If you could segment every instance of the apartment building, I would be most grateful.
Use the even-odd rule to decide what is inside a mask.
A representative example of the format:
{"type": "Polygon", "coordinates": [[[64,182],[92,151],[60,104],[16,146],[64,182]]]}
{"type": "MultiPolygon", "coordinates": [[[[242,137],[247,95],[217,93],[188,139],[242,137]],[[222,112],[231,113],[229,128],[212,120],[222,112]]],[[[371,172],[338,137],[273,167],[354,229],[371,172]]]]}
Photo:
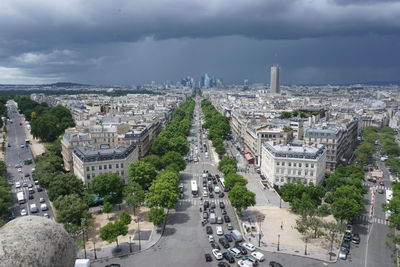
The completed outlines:
{"type": "Polygon", "coordinates": [[[139,158],[143,157],[149,153],[151,149],[152,141],[156,138],[157,134],[161,131],[161,126],[162,124],[158,121],[154,121],[154,123],[145,123],[133,126],[129,132],[124,135],[124,139],[127,143],[137,145],[139,158]]]}
{"type": "Polygon", "coordinates": [[[271,186],[274,185],[280,186],[287,183],[300,182],[311,183],[318,185],[322,183],[325,175],[326,155],[326,150],[323,145],[317,144],[310,146],[305,145],[298,146],[278,144],[272,141],[267,141],[262,144],[262,153],[260,170],[262,175],[264,175],[271,186]]]}
{"type": "Polygon", "coordinates": [[[80,147],[75,148],[73,152],[73,166],[74,174],[86,184],[89,184],[92,179],[96,176],[103,173],[115,173],[123,178],[127,181],[129,168],[130,164],[138,159],[138,152],[137,147],[133,144],[111,148],[108,146],[103,146],[102,148],[80,147]]]}
{"type": "Polygon", "coordinates": [[[69,128],[67,129],[66,129],[62,139],[61,140],[61,146],[62,150],[61,153],[63,158],[64,166],[65,170],[73,172],[73,158],[72,154],[74,149],[79,146],[83,147],[86,146],[90,146],[92,142],[90,136],[88,132],[83,132],[75,128],[69,128]]]}

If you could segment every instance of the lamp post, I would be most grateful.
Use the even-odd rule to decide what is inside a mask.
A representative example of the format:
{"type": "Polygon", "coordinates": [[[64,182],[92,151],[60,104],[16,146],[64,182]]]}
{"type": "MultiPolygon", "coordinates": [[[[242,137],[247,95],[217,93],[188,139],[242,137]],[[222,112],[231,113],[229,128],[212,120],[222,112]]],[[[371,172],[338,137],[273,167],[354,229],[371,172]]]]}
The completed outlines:
{"type": "Polygon", "coordinates": [[[86,247],[85,236],[85,232],[83,229],[82,234],[83,242],[84,250],[85,260],[87,257],[86,247]]]}
{"type": "Polygon", "coordinates": [[[281,250],[280,249],[280,234],[278,234],[278,240],[277,251],[281,250]]]}
{"type": "Polygon", "coordinates": [[[139,248],[139,252],[141,249],[141,244],[140,231],[140,227],[139,223],[140,219],[138,216],[137,220],[138,226],[138,234],[139,248]]]}
{"type": "Polygon", "coordinates": [[[307,244],[308,238],[306,238],[305,241],[305,248],[304,255],[307,255],[307,244]]]}
{"type": "Polygon", "coordinates": [[[94,250],[94,256],[96,260],[97,258],[97,256],[95,244],[95,240],[93,240],[94,250]]]}
{"type": "Polygon", "coordinates": [[[132,254],[132,236],[130,236],[129,239],[130,254],[131,252],[132,254]]]}

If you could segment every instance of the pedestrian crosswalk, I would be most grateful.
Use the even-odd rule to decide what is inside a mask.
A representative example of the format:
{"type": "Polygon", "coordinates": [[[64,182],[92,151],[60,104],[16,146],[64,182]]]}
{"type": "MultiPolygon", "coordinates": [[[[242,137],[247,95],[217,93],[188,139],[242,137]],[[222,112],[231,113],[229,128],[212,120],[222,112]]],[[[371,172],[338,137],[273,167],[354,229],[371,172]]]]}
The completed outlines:
{"type": "Polygon", "coordinates": [[[378,184],[375,184],[363,183],[364,186],[367,187],[373,188],[377,190],[378,189],[391,190],[391,187],[387,186],[382,186],[378,184]]]}
{"type": "Polygon", "coordinates": [[[213,201],[218,207],[219,203],[219,202],[223,202],[226,205],[230,204],[230,201],[227,199],[213,199],[215,200],[210,199],[206,199],[202,200],[198,198],[188,198],[186,199],[181,199],[178,204],[181,205],[188,203],[192,205],[201,205],[205,200],[209,201],[210,205],[213,201]]]}
{"type": "Polygon", "coordinates": [[[387,225],[389,224],[387,220],[385,219],[374,217],[371,218],[370,216],[366,215],[356,215],[355,217],[356,221],[361,222],[365,222],[365,223],[369,222],[374,223],[385,225],[387,225]]]}

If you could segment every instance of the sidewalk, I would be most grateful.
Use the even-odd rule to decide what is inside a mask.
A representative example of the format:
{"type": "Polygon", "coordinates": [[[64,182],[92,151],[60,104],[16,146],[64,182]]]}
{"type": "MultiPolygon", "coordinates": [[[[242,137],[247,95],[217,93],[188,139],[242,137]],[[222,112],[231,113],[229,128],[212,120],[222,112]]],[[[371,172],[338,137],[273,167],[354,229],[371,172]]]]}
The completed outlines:
{"type": "Polygon", "coordinates": [[[22,126],[24,130],[26,138],[30,140],[31,145],[30,146],[33,156],[36,157],[43,154],[45,151],[45,147],[43,143],[38,139],[34,138],[30,132],[27,128],[25,122],[25,118],[21,113],[20,117],[21,117],[22,126]]]}

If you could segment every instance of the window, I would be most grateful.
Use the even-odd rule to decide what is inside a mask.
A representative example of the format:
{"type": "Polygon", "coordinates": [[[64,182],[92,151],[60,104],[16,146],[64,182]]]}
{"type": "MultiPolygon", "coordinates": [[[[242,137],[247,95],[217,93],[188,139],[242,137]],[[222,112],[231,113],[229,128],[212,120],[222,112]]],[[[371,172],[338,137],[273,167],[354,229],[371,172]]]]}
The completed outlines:
{"type": "Polygon", "coordinates": [[[295,168],[297,164],[295,163],[293,163],[293,165],[295,168]]]}
{"type": "Polygon", "coordinates": [[[305,170],[304,175],[307,176],[308,174],[308,170],[305,170]]]}
{"type": "Polygon", "coordinates": [[[121,174],[119,173],[121,172],[117,171],[117,175],[121,174]]]}
{"type": "Polygon", "coordinates": [[[299,163],[299,167],[302,167],[302,163],[299,163]]]}
{"type": "Polygon", "coordinates": [[[280,164],[280,162],[276,162],[276,165],[279,166],[280,164]]]}
{"type": "Polygon", "coordinates": [[[91,168],[93,172],[95,169],[95,167],[93,166],[91,168]]]}
{"type": "Polygon", "coordinates": [[[119,168],[119,164],[116,164],[116,168],[119,168]]]}
{"type": "Polygon", "coordinates": [[[307,163],[306,162],[305,167],[308,168],[309,164],[307,163]]]}
{"type": "Polygon", "coordinates": [[[124,171],[122,169],[121,174],[122,177],[124,175],[124,171]]]}
{"type": "Polygon", "coordinates": [[[102,165],[99,165],[99,170],[102,170],[102,165]]]}
{"type": "Polygon", "coordinates": [[[313,171],[310,171],[310,176],[313,176],[313,171]]]}
{"type": "Polygon", "coordinates": [[[106,170],[107,169],[107,165],[104,165],[104,169],[106,170]]]}
{"type": "Polygon", "coordinates": [[[121,166],[122,169],[124,167],[123,164],[123,163],[120,164],[121,166]]]}
{"type": "Polygon", "coordinates": [[[298,175],[301,175],[301,170],[298,170],[298,175]]]}
{"type": "Polygon", "coordinates": [[[109,164],[109,169],[112,169],[112,164],[109,164]]]}
{"type": "Polygon", "coordinates": [[[288,169],[288,174],[291,174],[291,169],[288,169]]]}
{"type": "Polygon", "coordinates": [[[279,177],[278,177],[274,180],[277,182],[279,182],[279,177]]]}
{"type": "Polygon", "coordinates": [[[90,174],[87,174],[87,179],[90,179],[90,174]]]}
{"type": "Polygon", "coordinates": [[[285,166],[285,162],[282,162],[282,166],[285,166]]]}
{"type": "Polygon", "coordinates": [[[87,173],[88,172],[90,171],[90,167],[88,165],[86,168],[87,173]]]}
{"type": "Polygon", "coordinates": [[[284,182],[284,177],[281,177],[281,182],[284,182]]]}
{"type": "Polygon", "coordinates": [[[311,168],[314,168],[314,164],[311,164],[311,168]]]}

